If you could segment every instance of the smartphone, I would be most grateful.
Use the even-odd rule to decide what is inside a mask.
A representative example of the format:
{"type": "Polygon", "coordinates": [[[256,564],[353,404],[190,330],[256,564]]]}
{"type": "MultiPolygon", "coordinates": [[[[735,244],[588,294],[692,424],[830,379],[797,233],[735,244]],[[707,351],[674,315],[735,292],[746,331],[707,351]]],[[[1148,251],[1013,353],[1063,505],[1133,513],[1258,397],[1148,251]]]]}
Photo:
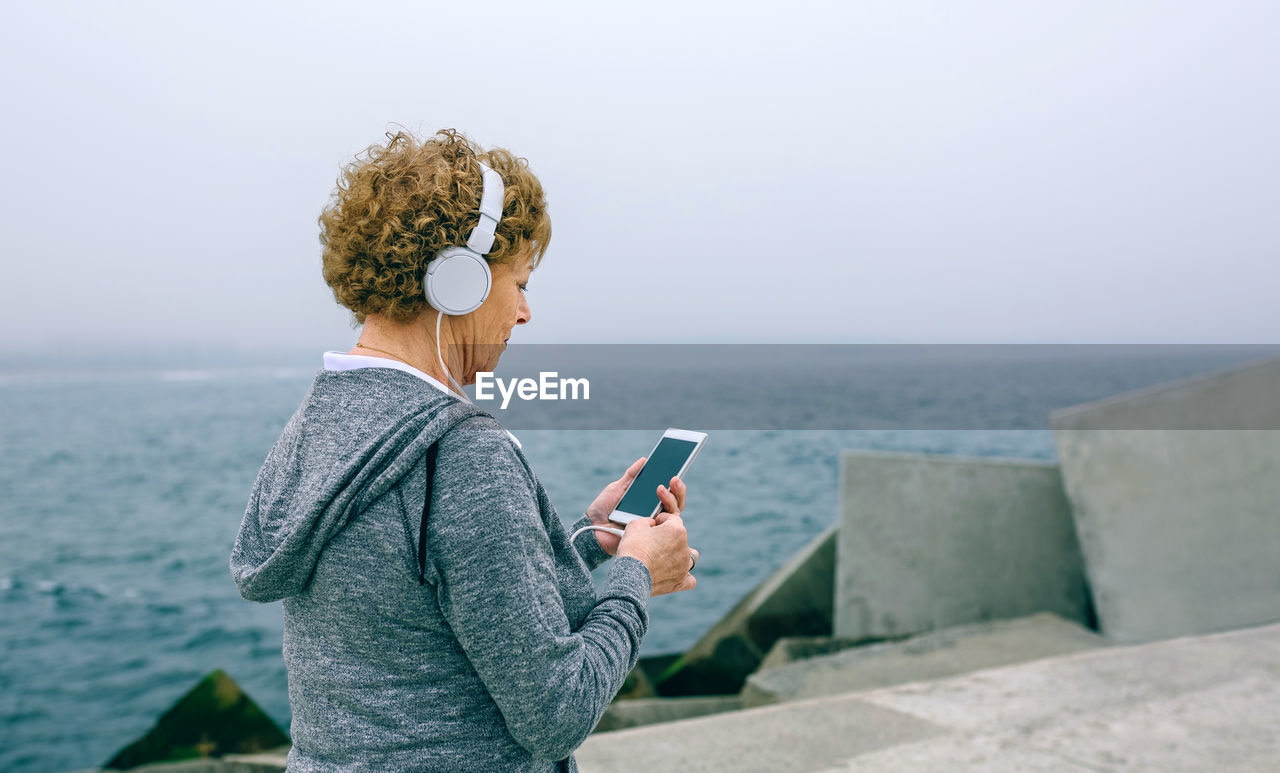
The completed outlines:
{"type": "Polygon", "coordinates": [[[683,476],[707,439],[708,434],[673,428],[668,428],[649,455],[643,468],[625,492],[618,505],[609,516],[609,520],[619,524],[625,524],[638,518],[654,517],[662,508],[656,490],[659,485],[670,486],[671,477],[683,476]]]}

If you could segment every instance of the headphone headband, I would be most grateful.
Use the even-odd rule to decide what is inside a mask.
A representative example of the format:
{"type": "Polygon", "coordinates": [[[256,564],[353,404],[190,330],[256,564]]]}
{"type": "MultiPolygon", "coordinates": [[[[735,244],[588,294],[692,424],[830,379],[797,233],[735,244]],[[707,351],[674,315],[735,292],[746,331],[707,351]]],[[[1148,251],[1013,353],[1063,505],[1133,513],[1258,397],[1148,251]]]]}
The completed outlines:
{"type": "Polygon", "coordinates": [[[496,228],[501,218],[505,189],[501,175],[482,162],[478,162],[482,171],[482,190],[479,208],[480,214],[479,222],[468,238],[466,247],[483,256],[492,249],[496,228]]]}
{"type": "Polygon", "coordinates": [[[482,171],[482,185],[479,221],[467,239],[465,246],[450,246],[436,254],[427,265],[423,281],[424,293],[430,306],[443,314],[458,315],[469,313],[479,307],[487,297],[491,287],[492,276],[484,256],[492,249],[497,225],[501,218],[505,189],[501,176],[482,162],[478,162],[482,171]]]}
{"type": "Polygon", "coordinates": [[[488,296],[492,281],[491,271],[483,256],[492,249],[497,225],[501,218],[505,189],[501,176],[484,163],[478,161],[482,171],[482,184],[479,221],[467,239],[466,246],[447,247],[436,255],[427,265],[423,282],[424,293],[430,306],[438,311],[436,319],[436,350],[440,367],[461,397],[469,402],[465,392],[450,373],[444,360],[440,342],[441,323],[444,316],[468,314],[481,306],[488,296]]]}

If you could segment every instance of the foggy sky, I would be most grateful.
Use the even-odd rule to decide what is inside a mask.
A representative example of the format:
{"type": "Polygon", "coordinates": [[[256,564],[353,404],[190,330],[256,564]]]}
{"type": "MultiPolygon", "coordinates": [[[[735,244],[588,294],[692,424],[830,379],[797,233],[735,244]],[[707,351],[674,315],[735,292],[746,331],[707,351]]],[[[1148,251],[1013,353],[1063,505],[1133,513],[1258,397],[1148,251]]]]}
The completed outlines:
{"type": "Polygon", "coordinates": [[[947,2],[840,3],[351,3],[347,4],[31,3],[10,7],[0,41],[6,183],[1,191],[5,301],[0,307],[6,350],[101,351],[196,346],[242,350],[349,348],[356,334],[320,278],[317,218],[344,162],[400,124],[425,135],[446,126],[527,157],[547,190],[554,228],[550,251],[529,285],[533,321],[512,342],[1278,342],[1280,276],[1280,5],[1275,3],[947,2]]]}

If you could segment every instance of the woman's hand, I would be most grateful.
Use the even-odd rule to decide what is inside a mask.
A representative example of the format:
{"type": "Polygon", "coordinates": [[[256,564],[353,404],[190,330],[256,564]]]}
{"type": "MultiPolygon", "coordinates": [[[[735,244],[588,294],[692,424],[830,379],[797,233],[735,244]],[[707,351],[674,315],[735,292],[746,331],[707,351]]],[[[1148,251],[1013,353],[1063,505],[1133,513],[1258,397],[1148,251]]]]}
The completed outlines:
{"type": "Polygon", "coordinates": [[[688,547],[687,534],[681,517],[677,514],[663,512],[653,519],[646,518],[633,520],[627,524],[618,552],[618,556],[631,556],[641,561],[649,570],[652,582],[651,596],[692,589],[696,586],[696,579],[690,572],[699,552],[688,547]]]}
{"type": "MultiPolygon", "coordinates": [[[[622,477],[606,486],[588,508],[586,514],[592,524],[606,526],[619,527],[608,519],[609,514],[613,512],[628,487],[643,467],[647,459],[642,456],[628,468],[622,477]]],[[[658,496],[663,505],[664,513],[678,514],[683,511],[687,492],[685,484],[677,477],[673,477],[670,482],[670,488],[661,485],[657,487],[658,496]]],[[[615,555],[621,538],[607,532],[592,530],[603,551],[610,555],[615,555]]]]}

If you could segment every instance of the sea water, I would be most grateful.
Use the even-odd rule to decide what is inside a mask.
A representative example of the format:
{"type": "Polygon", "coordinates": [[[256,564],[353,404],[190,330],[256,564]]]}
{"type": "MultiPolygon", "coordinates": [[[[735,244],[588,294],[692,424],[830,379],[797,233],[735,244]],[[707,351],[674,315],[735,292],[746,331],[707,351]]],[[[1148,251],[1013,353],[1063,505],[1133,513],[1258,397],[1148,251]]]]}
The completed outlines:
{"type": "MultiPolygon", "coordinates": [[[[151,726],[159,715],[209,670],[223,668],[287,731],[290,717],[281,651],[282,625],[279,605],[242,601],[228,572],[229,553],[258,466],[312,381],[310,369],[219,369],[0,373],[0,770],[26,773],[95,767],[151,726]]],[[[689,474],[685,516],[692,544],[701,550],[696,591],[653,599],[643,655],[686,649],[752,587],[836,519],[838,453],[847,448],[1051,459],[1055,453],[1042,404],[1027,409],[1023,430],[715,430],[689,474]]],[[[635,430],[518,430],[527,456],[566,524],[576,519],[598,491],[654,445],[657,432],[635,430]]],[[[1053,393],[1054,378],[1044,379],[1047,404],[1061,406],[1197,371],[1233,358],[1166,358],[1158,368],[1114,363],[1060,394],[1053,393]]],[[[993,380],[987,392],[994,401],[1016,385],[993,380]]]]}

